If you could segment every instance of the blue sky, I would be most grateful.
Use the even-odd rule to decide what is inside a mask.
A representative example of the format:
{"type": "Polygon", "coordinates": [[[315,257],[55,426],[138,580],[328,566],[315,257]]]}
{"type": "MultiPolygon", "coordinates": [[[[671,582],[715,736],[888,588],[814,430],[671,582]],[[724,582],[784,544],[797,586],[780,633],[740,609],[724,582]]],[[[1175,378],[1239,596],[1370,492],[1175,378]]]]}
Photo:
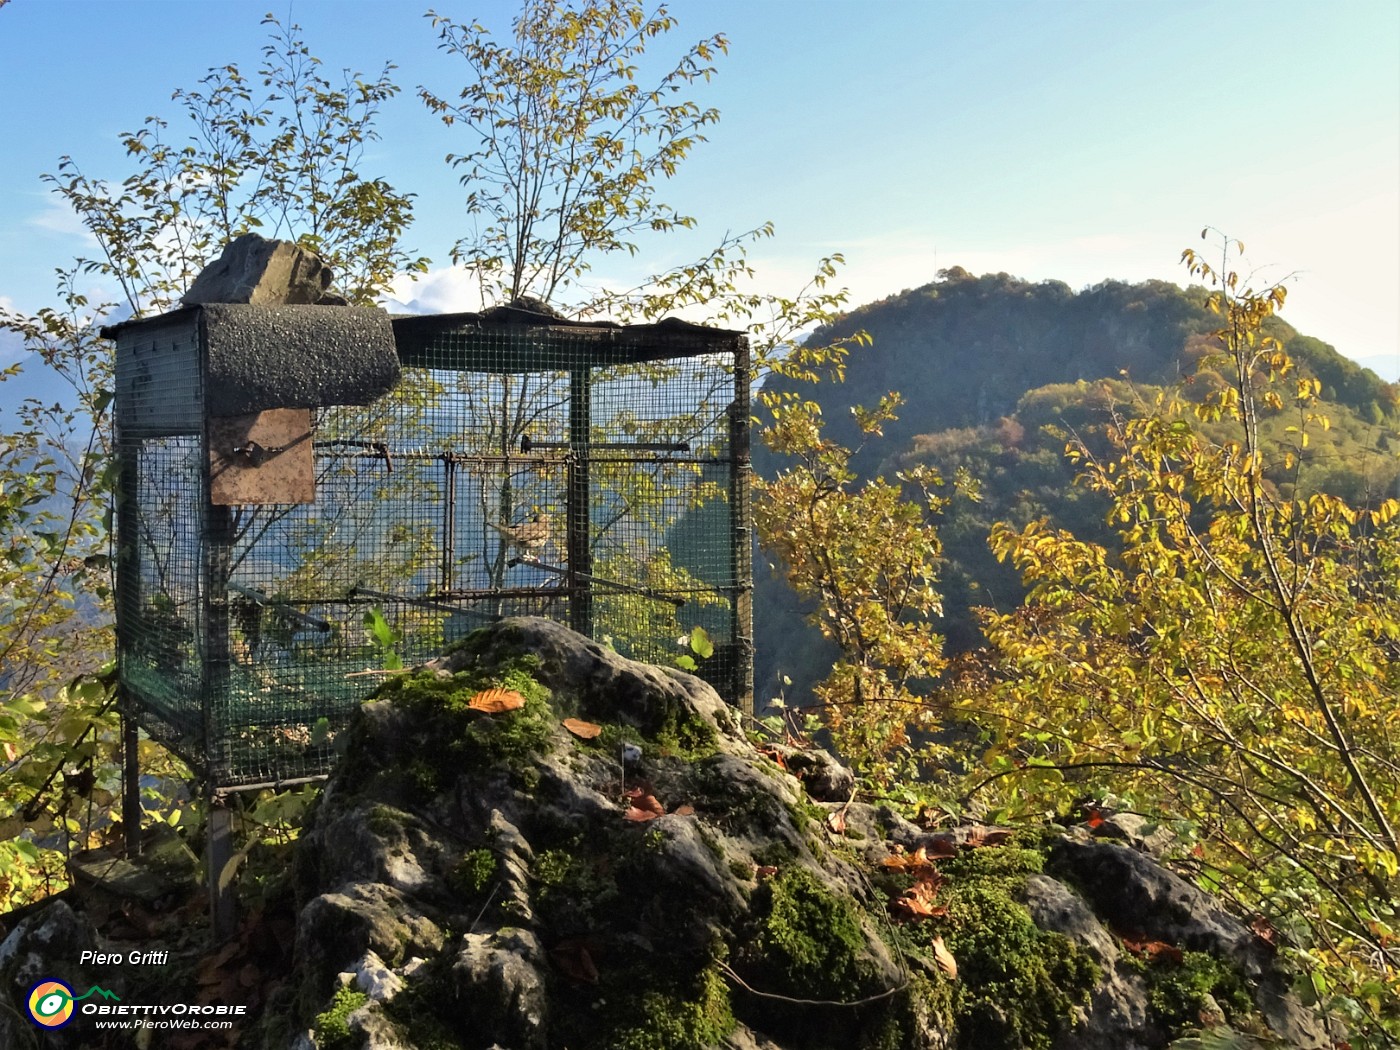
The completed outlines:
{"type": "MultiPolygon", "coordinates": [[[[1301,329],[1400,379],[1400,5],[1390,0],[1223,2],[1168,0],[957,0],[678,0],[676,45],[719,31],[730,36],[731,52],[700,99],[721,109],[722,120],[663,197],[701,220],[698,235],[644,244],[642,257],[601,277],[623,283],[700,251],[719,236],[774,220],[778,235],[753,254],[765,288],[794,292],[823,254],[845,253],[844,280],[857,304],[926,283],[944,266],[1062,280],[1077,288],[1108,278],[1186,280],[1177,257],[1208,224],[1246,241],[1248,261],[1268,279],[1297,273],[1284,316],[1301,329]]],[[[462,144],[422,109],[413,88],[455,92],[467,70],[441,52],[419,5],[403,0],[12,0],[0,9],[0,142],[0,304],[31,312],[52,301],[53,271],[87,249],[84,234],[39,181],[67,153],[86,173],[118,181],[129,171],[116,136],[151,114],[174,116],[171,91],[193,86],[210,66],[233,62],[252,72],[267,36],[260,17],[269,9],[296,22],[328,68],[373,72],[392,59],[404,92],[386,109],[365,168],[420,196],[410,247],[436,260],[430,278],[400,294],[430,309],[473,308],[465,282],[446,267],[449,247],[465,231],[461,188],[441,157],[462,144]]],[[[441,13],[506,29],[516,3],[438,1],[441,13]]],[[[16,356],[13,345],[0,344],[0,365],[16,356]]]]}

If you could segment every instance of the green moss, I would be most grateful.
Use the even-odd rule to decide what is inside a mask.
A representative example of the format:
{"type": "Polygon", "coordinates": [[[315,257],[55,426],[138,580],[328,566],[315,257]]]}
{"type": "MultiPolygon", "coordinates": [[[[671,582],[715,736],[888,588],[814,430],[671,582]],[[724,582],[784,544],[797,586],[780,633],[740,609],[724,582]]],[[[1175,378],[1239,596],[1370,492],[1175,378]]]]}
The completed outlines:
{"type": "Polygon", "coordinates": [[[730,1005],[728,985],[716,968],[710,967],[701,971],[694,979],[678,989],[669,991],[647,991],[638,999],[635,1019],[630,1019],[612,1033],[606,1043],[609,1050],[705,1050],[722,1045],[737,1024],[730,1005]]]}
{"type": "Polygon", "coordinates": [[[712,726],[701,717],[677,704],[670,706],[659,726],[654,729],[641,728],[625,723],[603,723],[600,735],[588,744],[614,756],[618,754],[623,744],[632,744],[655,750],[664,756],[696,761],[713,755],[718,751],[717,735],[712,726]]]}
{"type": "Polygon", "coordinates": [[[533,758],[544,750],[557,722],[549,703],[550,692],[530,676],[536,661],[523,658],[513,665],[488,669],[472,668],[445,678],[425,673],[401,676],[384,685],[375,695],[396,705],[408,715],[411,736],[408,742],[414,756],[400,774],[407,789],[418,798],[430,797],[446,788],[462,768],[504,767],[523,781],[534,768],[533,758]],[[470,701],[479,691],[495,687],[516,691],[527,699],[523,708],[489,716],[470,707],[470,701]]]}
{"type": "Polygon", "coordinates": [[[727,770],[713,762],[701,760],[690,767],[687,784],[692,801],[711,821],[730,831],[772,839],[791,819],[785,820],[785,806],[773,793],[765,790],[748,790],[737,784],[727,770]]]}
{"type": "Polygon", "coordinates": [[[1023,874],[1007,875],[1000,871],[1038,869],[1034,851],[990,848],[972,851],[961,857],[961,877],[951,876],[958,865],[949,864],[950,880],[939,895],[949,910],[946,943],[958,963],[959,979],[952,1006],[958,1047],[974,1050],[1046,1050],[1073,1021],[1075,1007],[1087,1003],[1101,970],[1088,954],[1063,935],[1039,930],[1024,907],[1013,898],[1023,881],[1023,874]],[[967,868],[982,869],[974,875],[967,868]]]}
{"type": "Polygon", "coordinates": [[[724,848],[713,831],[703,823],[697,823],[697,830],[700,838],[705,847],[716,860],[723,862],[726,858],[726,853],[724,848]]]}
{"type": "Polygon", "coordinates": [[[797,849],[789,843],[780,841],[771,841],[753,852],[753,861],[760,866],[782,867],[797,859],[798,854],[797,849]]]}
{"type": "Polygon", "coordinates": [[[467,853],[448,874],[446,880],[449,887],[456,894],[467,899],[480,898],[494,882],[498,868],[497,857],[488,849],[477,849],[467,853]]]}
{"type": "Polygon", "coordinates": [[[535,885],[533,900],[544,916],[561,926],[571,929],[582,928],[597,915],[619,900],[620,891],[611,865],[578,853],[577,848],[544,851],[536,855],[530,873],[535,885]]]}
{"type": "Polygon", "coordinates": [[[948,1032],[953,1026],[954,985],[945,981],[936,981],[914,972],[905,991],[893,999],[888,1010],[868,1029],[860,1050],[911,1050],[927,1045],[918,1038],[923,1031],[948,1032]]]}
{"type": "Polygon", "coordinates": [[[1201,1010],[1209,996],[1225,1013],[1226,1019],[1235,1026],[1253,1012],[1254,1006],[1244,981],[1235,970],[1222,961],[1206,953],[1185,952],[1179,965],[1166,959],[1140,967],[1149,987],[1149,1003],[1160,1024],[1174,1037],[1188,1029],[1198,1027],[1201,1010]]]}
{"type": "Polygon", "coordinates": [[[450,1013],[451,994],[445,974],[449,971],[439,961],[409,982],[403,991],[384,1005],[384,1013],[393,1023],[404,1045],[420,1050],[462,1050],[471,1044],[462,1041],[448,1022],[450,1018],[442,1016],[445,1011],[450,1013]]]}
{"type": "Polygon", "coordinates": [[[871,991],[869,966],[862,959],[867,947],[858,911],[852,903],[828,892],[808,870],[792,866],[761,885],[754,901],[759,923],[747,951],[779,992],[790,995],[839,1001],[855,999],[871,991]]]}
{"type": "Polygon", "coordinates": [[[563,884],[575,865],[570,853],[563,850],[548,850],[536,856],[530,872],[541,889],[547,891],[563,884]]]}
{"type": "Polygon", "coordinates": [[[940,871],[953,880],[962,879],[966,880],[990,877],[1011,877],[1038,874],[1043,871],[1045,859],[1043,852],[1033,849],[1006,845],[997,847],[963,850],[956,856],[940,862],[940,871]]]}
{"type": "Polygon", "coordinates": [[[352,1050],[358,1043],[358,1038],[349,1028],[347,1019],[349,1015],[369,1001],[368,996],[349,987],[341,987],[336,992],[328,1009],[316,1017],[313,1025],[320,1050],[352,1050]]]}
{"type": "Polygon", "coordinates": [[[802,792],[795,803],[786,806],[787,812],[795,827],[804,834],[809,834],[815,831],[824,824],[827,814],[802,792]]]}
{"type": "Polygon", "coordinates": [[[640,731],[635,727],[625,723],[603,723],[601,733],[593,740],[586,743],[597,747],[616,759],[619,755],[623,744],[630,743],[640,746],[646,743],[640,731]]]}
{"type": "Polygon", "coordinates": [[[662,724],[653,735],[656,745],[665,753],[693,761],[712,756],[717,750],[717,735],[712,726],[703,718],[680,705],[673,705],[662,724]]]}
{"type": "Polygon", "coordinates": [[[402,833],[405,816],[404,812],[385,805],[376,805],[371,810],[366,821],[366,825],[372,832],[381,837],[396,837],[402,833]]]}

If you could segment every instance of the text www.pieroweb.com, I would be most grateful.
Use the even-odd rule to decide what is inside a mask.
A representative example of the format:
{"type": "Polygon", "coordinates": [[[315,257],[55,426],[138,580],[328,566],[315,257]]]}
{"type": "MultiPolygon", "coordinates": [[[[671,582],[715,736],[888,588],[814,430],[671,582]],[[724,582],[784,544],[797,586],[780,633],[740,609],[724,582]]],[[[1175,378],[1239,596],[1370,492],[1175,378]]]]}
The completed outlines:
{"type": "Polygon", "coordinates": [[[164,1019],[133,1018],[120,1020],[96,1020],[93,1026],[98,1029],[115,1029],[128,1030],[137,1029],[160,1030],[232,1030],[234,1023],[228,1020],[203,1021],[186,1018],[164,1019]]]}
{"type": "Polygon", "coordinates": [[[246,1007],[177,1005],[165,1006],[126,1004],[116,1006],[93,1004],[81,1011],[94,1026],[99,1029],[140,1030],[229,1030],[235,1026],[229,1015],[243,1015],[246,1007]]]}

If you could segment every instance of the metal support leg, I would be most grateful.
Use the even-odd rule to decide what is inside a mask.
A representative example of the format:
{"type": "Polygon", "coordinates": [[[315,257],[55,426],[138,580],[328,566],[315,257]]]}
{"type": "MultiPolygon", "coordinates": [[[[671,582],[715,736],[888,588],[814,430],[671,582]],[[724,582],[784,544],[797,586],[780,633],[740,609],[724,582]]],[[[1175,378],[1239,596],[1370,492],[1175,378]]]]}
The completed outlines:
{"type": "Polygon", "coordinates": [[[123,696],[121,719],[123,750],[122,782],[123,786],[122,815],[125,851],[128,858],[133,858],[141,853],[143,809],[140,792],[139,746],[139,732],[137,723],[128,707],[129,700],[123,696]]]}
{"type": "Polygon", "coordinates": [[[222,941],[232,936],[236,926],[236,907],[231,876],[225,882],[225,873],[233,856],[233,816],[229,798],[221,792],[211,792],[208,803],[207,862],[211,910],[211,922],[216,940],[222,941]]]}

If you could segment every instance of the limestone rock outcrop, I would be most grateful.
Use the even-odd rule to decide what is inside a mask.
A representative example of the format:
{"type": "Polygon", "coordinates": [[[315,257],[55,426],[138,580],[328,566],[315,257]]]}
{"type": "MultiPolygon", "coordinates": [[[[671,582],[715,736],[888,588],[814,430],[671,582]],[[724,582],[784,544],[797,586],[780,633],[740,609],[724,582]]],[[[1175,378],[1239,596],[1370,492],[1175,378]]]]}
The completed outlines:
{"type": "Polygon", "coordinates": [[[239,1002],[250,1010],[218,1043],[170,1037],[176,1050],[768,1050],[1158,1050],[1209,1046],[1239,1050],[1321,1049],[1345,1040],[1297,1002],[1270,944],[1148,852],[1169,836],[1127,814],[1066,831],[916,825],[888,807],[857,802],[848,770],[793,741],[752,743],[736,714],[698,677],[633,662],[548,620],[511,619],[472,634],[436,661],[389,679],[345,733],[343,757],[302,832],[293,869],[228,944],[207,946],[182,917],[202,911],[197,892],[180,906],[109,907],[106,929],[96,899],[78,890],[12,918],[0,948],[0,1046],[144,1046],[75,1018],[73,1030],[42,1032],[24,1014],[36,980],[64,980],[79,993],[98,984],[127,1003],[239,1002]],[[164,956],[161,941],[182,950],[162,967],[80,966],[83,951],[121,960],[132,950],[164,956]],[[148,929],[128,928],[121,945],[111,916],[145,917],[148,929]]]}
{"type": "Polygon", "coordinates": [[[514,619],[477,632],[443,657],[389,682],[363,709],[299,852],[295,1029],[268,1047],[324,1045],[332,1018],[356,1047],[458,1046],[472,1050],[638,1050],[1006,1047],[1160,1049],[1185,1030],[1232,1022],[1269,1045],[1327,1046],[1322,1027],[1292,999],[1267,947],[1208,898],[1130,845],[1082,837],[1020,842],[977,829],[930,830],[851,798],[851,782],[828,757],[797,756],[790,747],[754,748],[734,713],[697,677],[632,662],[547,620],[514,619]],[[1131,954],[1119,939],[1126,932],[1173,942],[1167,971],[1131,954]],[[1174,973],[1204,974],[1197,999],[1175,991],[1174,973]]]}
{"type": "Polygon", "coordinates": [[[294,305],[346,305],[347,300],[331,289],[332,271],[317,255],[291,242],[265,238],[255,233],[247,233],[229,242],[219,257],[200,272],[182,298],[185,306],[209,304],[294,305]]]}

